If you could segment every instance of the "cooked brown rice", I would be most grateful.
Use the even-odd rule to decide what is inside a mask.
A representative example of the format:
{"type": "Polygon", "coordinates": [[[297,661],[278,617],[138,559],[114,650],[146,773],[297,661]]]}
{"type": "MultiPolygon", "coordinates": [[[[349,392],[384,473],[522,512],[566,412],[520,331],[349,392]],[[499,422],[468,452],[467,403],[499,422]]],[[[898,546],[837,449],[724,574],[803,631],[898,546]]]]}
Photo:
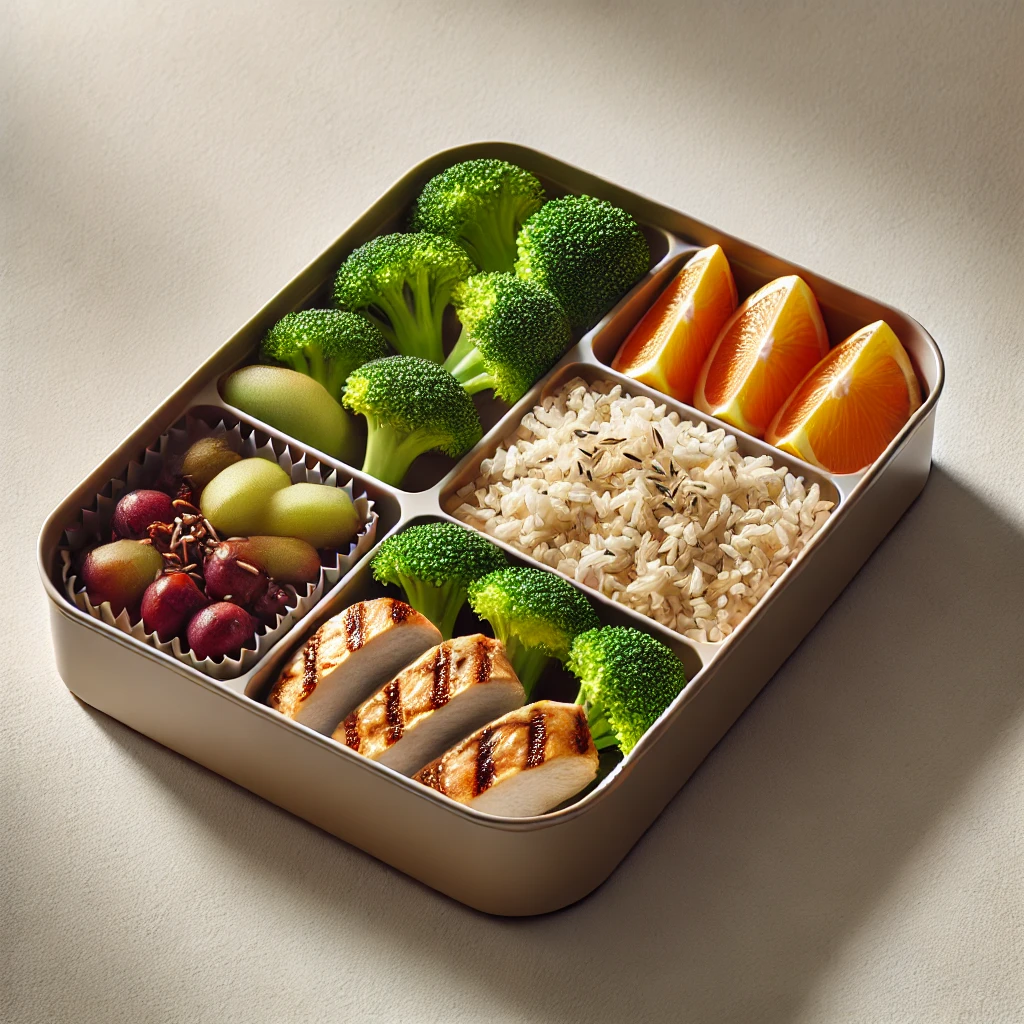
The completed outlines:
{"type": "Polygon", "coordinates": [[[718,642],[731,633],[826,522],[834,503],[820,498],[819,484],[806,485],[767,455],[752,457],[738,453],[736,436],[701,422],[691,423],[648,398],[623,395],[620,385],[602,381],[589,386],[577,377],[524,416],[514,438],[481,464],[479,478],[458,491],[451,510],[456,517],[603,594],[699,642],[718,642]]]}

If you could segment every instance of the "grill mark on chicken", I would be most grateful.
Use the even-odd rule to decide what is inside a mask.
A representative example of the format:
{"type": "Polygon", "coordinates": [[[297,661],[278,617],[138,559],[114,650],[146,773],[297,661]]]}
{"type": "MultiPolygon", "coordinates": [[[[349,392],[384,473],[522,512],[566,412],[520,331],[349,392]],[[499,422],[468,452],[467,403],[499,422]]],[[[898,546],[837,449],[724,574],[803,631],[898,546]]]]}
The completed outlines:
{"type": "Polygon", "coordinates": [[[344,724],[345,730],[345,741],[347,746],[353,750],[358,751],[360,747],[360,738],[358,730],[357,716],[354,712],[346,717],[344,724]]]}
{"type": "Polygon", "coordinates": [[[391,622],[398,625],[406,621],[413,610],[407,603],[395,600],[391,600],[390,614],[391,622]]]}
{"type": "Polygon", "coordinates": [[[299,697],[300,702],[304,700],[315,690],[318,680],[318,655],[321,637],[321,631],[317,629],[308,640],[303,650],[303,684],[301,693],[299,697]]]}
{"type": "Polygon", "coordinates": [[[474,795],[478,795],[488,789],[494,781],[496,773],[496,768],[493,756],[493,750],[495,743],[494,729],[486,728],[481,732],[477,747],[474,784],[474,795]]]}
{"type": "Polygon", "coordinates": [[[528,732],[526,768],[533,768],[542,764],[545,760],[546,740],[546,730],[545,715],[543,711],[539,711],[530,718],[528,732]]]}
{"type": "Polygon", "coordinates": [[[388,728],[386,737],[388,745],[392,745],[400,740],[404,731],[404,718],[402,704],[401,689],[397,680],[393,680],[384,688],[385,708],[385,715],[388,728]]]}
{"type": "Polygon", "coordinates": [[[590,736],[589,727],[585,713],[581,709],[577,714],[575,726],[574,737],[575,746],[578,753],[583,754],[588,750],[591,741],[590,736]]]}
{"type": "Polygon", "coordinates": [[[475,675],[476,683],[483,684],[489,681],[492,671],[493,662],[491,646],[484,642],[479,642],[476,646],[474,653],[476,657],[475,664],[475,675]]]}
{"type": "Polygon", "coordinates": [[[353,652],[362,647],[365,641],[364,628],[364,604],[360,602],[349,608],[345,613],[343,619],[343,625],[346,647],[353,652]]]}
{"type": "Polygon", "coordinates": [[[452,653],[451,644],[446,643],[439,646],[432,665],[433,677],[433,683],[430,698],[431,706],[435,710],[445,705],[450,700],[450,685],[452,661],[452,653]]]}

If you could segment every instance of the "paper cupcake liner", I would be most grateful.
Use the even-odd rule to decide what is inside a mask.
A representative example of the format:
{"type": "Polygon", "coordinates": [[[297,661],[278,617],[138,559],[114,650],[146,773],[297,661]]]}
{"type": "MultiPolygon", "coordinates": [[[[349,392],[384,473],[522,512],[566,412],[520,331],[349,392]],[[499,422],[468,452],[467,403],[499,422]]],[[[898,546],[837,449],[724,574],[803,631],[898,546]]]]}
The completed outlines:
{"type": "Polygon", "coordinates": [[[82,611],[156,649],[219,680],[235,678],[251,669],[278,640],[322,598],[371,548],[375,540],[378,518],[371,499],[366,494],[355,495],[352,481],[340,486],[347,492],[363,524],[346,552],[338,552],[333,562],[322,563],[319,580],[301,587],[284,586],[296,601],[295,606],[279,617],[273,627],[261,625],[255,636],[255,648],[244,647],[238,658],[198,659],[177,637],[166,643],[144,629],[141,620],[133,624],[126,610],[114,615],[109,602],[93,605],[73,570],[74,555],[95,541],[109,542],[114,509],[121,496],[129,491],[154,486],[167,460],[180,455],[195,441],[208,436],[221,436],[243,457],[262,457],[278,463],[290,476],[293,483],[306,482],[338,486],[336,469],[325,474],[319,462],[309,469],[303,456],[295,459],[288,444],[271,440],[259,445],[255,428],[241,423],[230,428],[223,419],[212,426],[204,420],[186,413],[183,423],[176,424],[139,458],[132,461],[122,475],[111,480],[96,497],[92,508],[83,509],[80,523],[65,530],[64,542],[59,549],[64,587],[68,599],[82,611]]]}

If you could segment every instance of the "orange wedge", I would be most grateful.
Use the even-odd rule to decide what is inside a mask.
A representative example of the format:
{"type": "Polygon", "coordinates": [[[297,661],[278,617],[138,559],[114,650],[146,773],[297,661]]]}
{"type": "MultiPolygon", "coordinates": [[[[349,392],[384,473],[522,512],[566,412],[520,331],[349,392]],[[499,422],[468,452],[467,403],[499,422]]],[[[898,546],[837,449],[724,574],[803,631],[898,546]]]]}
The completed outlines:
{"type": "Polygon", "coordinates": [[[686,403],[692,403],[695,383],[705,359],[721,328],[737,305],[737,289],[728,261],[721,247],[715,244],[701,250],[693,255],[626,338],[611,364],[613,369],[686,403]]]}
{"type": "Polygon", "coordinates": [[[697,408],[756,436],[762,436],[778,409],[812,367],[828,352],[828,338],[818,304],[808,285],[798,276],[792,275],[772,280],[744,301],[724,326],[714,344],[697,380],[694,402],[697,408]]]}
{"type": "Polygon", "coordinates": [[[830,352],[806,376],[776,414],[766,433],[767,442],[833,473],[854,473],[875,461],[921,403],[920,386],[908,356],[892,329],[881,319],[854,333],[830,352]]]}

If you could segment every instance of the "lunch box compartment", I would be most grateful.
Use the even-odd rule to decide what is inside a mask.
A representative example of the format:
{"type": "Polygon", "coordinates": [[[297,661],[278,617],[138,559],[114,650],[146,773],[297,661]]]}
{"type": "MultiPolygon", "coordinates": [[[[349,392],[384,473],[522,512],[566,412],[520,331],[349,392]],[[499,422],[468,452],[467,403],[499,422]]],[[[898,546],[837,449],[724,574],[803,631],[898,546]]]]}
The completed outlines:
{"type": "MultiPolygon", "coordinates": [[[[844,496],[830,475],[784,453],[762,441],[687,406],[595,362],[563,362],[539,383],[515,408],[512,415],[463,461],[445,483],[439,495],[440,506],[454,520],[479,531],[504,548],[532,565],[555,571],[514,546],[490,536],[475,523],[462,521],[454,512],[462,502],[458,492],[478,478],[482,461],[493,458],[498,448],[507,446],[514,438],[523,416],[574,379],[580,379],[589,386],[603,381],[621,385],[624,395],[649,397],[658,405],[666,406],[666,414],[676,412],[681,420],[708,423],[713,429],[722,428],[736,436],[738,452],[751,457],[770,455],[776,466],[785,465],[794,476],[802,477],[808,487],[817,482],[821,500],[834,502],[831,519],[836,514],[844,496]]],[[[735,637],[740,627],[721,640],[704,643],[685,637],[666,626],[627,606],[611,602],[588,587],[581,587],[588,596],[606,601],[628,618],[630,625],[650,631],[664,642],[679,639],[699,650],[705,664],[710,663],[720,648],[735,637]]],[[[746,617],[757,613],[759,607],[799,561],[810,556],[814,546],[831,525],[828,521],[746,617]]]]}
{"type": "MultiPolygon", "coordinates": [[[[874,319],[886,319],[907,351],[913,365],[925,401],[941,382],[941,367],[932,344],[922,344],[919,325],[894,310],[886,310],[884,318],[875,310],[866,310],[863,297],[838,289],[830,282],[823,282],[800,268],[782,268],[782,273],[774,273],[779,267],[773,262],[763,261],[756,266],[743,262],[729,250],[740,247],[723,242],[722,246],[732,268],[740,302],[773,279],[786,273],[800,272],[817,296],[831,348],[874,320],[865,319],[874,313],[874,319]]],[[[608,368],[611,377],[679,410],[688,408],[687,418],[694,417],[721,426],[740,437],[751,437],[739,429],[644,385],[612,369],[611,365],[620,347],[635,326],[698,248],[679,239],[676,249],[657,269],[622,302],[618,315],[595,330],[589,338],[591,352],[595,360],[608,368]]],[[[841,492],[848,492],[870,467],[853,474],[829,474],[841,492]]],[[[779,460],[806,465],[771,446],[764,446],[779,460]]],[[[892,443],[898,445],[910,424],[902,429],[892,443]]]]}
{"type": "Polygon", "coordinates": [[[340,584],[359,560],[376,543],[379,530],[388,531],[397,523],[401,509],[392,495],[378,488],[377,481],[352,474],[347,467],[333,466],[298,447],[295,441],[266,431],[223,408],[205,405],[193,407],[129,462],[125,469],[100,489],[91,505],[80,510],[78,519],[66,526],[56,569],[61,587],[81,610],[144,645],[212,677],[226,681],[246,675],[284,635],[340,584]],[[222,429],[234,449],[244,455],[266,457],[289,469],[292,481],[332,482],[348,491],[365,520],[350,544],[324,563],[322,575],[313,587],[288,587],[297,603],[271,627],[262,626],[255,635],[255,645],[246,644],[237,658],[197,661],[179,638],[164,644],[156,636],[146,634],[140,622],[131,622],[124,611],[115,617],[107,605],[93,606],[85,593],[75,567],[82,547],[110,539],[110,521],[116,501],[131,489],[156,486],[167,461],[180,457],[191,441],[218,434],[222,429]]]}

